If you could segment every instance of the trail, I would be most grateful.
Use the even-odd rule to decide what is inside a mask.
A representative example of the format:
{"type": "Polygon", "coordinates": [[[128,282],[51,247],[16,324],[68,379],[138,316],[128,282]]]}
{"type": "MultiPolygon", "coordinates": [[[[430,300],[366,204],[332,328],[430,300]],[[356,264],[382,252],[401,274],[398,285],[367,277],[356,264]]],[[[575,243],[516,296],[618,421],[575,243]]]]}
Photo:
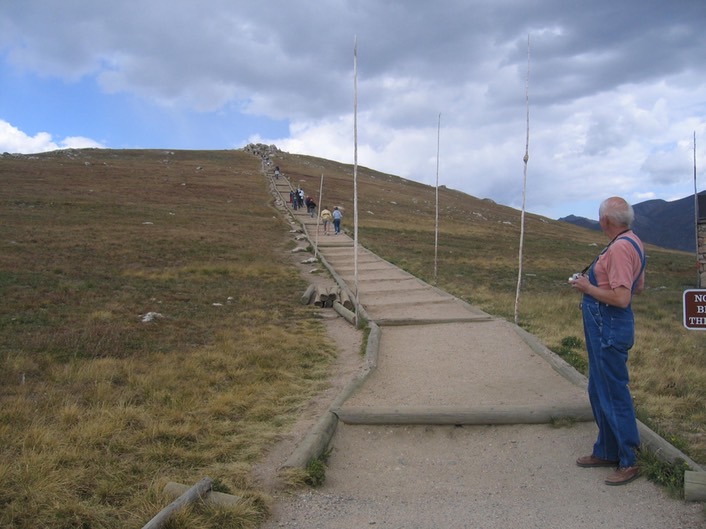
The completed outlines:
{"type": "MultiPolygon", "coordinates": [[[[669,498],[664,490],[643,477],[623,487],[607,487],[603,481],[612,469],[585,469],[575,466],[576,457],[590,453],[596,434],[585,389],[586,379],[516,325],[492,316],[412,276],[365,249],[358,248],[358,295],[366,318],[379,328],[379,342],[371,370],[361,385],[334,410],[317,410],[319,414],[333,413],[338,422],[331,444],[325,483],[322,488],[275,492],[273,515],[262,528],[350,529],[364,527],[413,529],[454,528],[505,529],[511,527],[574,529],[614,528],[629,529],[702,529],[706,527],[703,506],[669,498]]],[[[318,252],[337,280],[351,290],[354,284],[353,241],[345,234],[325,236],[306,210],[293,211],[288,207],[289,183],[283,178],[273,183],[285,212],[308,233],[308,242],[318,240],[318,252]]],[[[280,465],[286,463],[289,449],[273,454],[280,465]]],[[[360,373],[347,366],[346,376],[352,379],[360,373]]]]}

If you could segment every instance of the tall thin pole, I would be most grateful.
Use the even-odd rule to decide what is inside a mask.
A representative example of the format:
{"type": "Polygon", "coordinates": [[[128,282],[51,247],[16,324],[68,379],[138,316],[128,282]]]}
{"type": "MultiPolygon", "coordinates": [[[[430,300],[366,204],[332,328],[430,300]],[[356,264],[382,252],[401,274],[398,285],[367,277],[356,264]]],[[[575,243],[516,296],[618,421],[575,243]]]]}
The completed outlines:
{"type": "Polygon", "coordinates": [[[521,229],[519,249],[519,257],[518,276],[516,292],[514,315],[514,320],[515,324],[519,324],[519,304],[523,265],[523,248],[524,242],[525,220],[526,185],[527,177],[527,167],[529,156],[529,132],[530,128],[529,121],[529,86],[530,64],[530,38],[528,34],[527,44],[528,56],[526,88],[526,147],[525,154],[523,159],[524,163],[523,190],[521,218],[521,229]]]}
{"type": "MultiPolygon", "coordinates": [[[[358,159],[357,117],[358,92],[357,83],[357,35],[354,40],[354,168],[353,172],[354,188],[354,195],[353,199],[354,207],[354,287],[355,302],[356,310],[359,305],[358,280],[358,208],[357,185],[358,159]]],[[[359,322],[358,319],[358,310],[355,311],[355,322],[357,327],[359,322]]]]}
{"type": "Polygon", "coordinates": [[[322,172],[320,182],[320,186],[318,198],[318,211],[316,211],[317,217],[316,227],[315,250],[315,256],[317,259],[319,255],[318,250],[319,231],[320,223],[321,218],[319,213],[323,205],[322,193],[324,176],[322,172]]]}
{"type": "Polygon", "coordinates": [[[439,163],[440,141],[440,128],[441,114],[440,112],[438,118],[437,141],[436,177],[436,207],[435,230],[435,242],[434,246],[435,250],[434,257],[434,283],[436,284],[437,280],[438,258],[438,244],[439,222],[439,163]]]}
{"type": "Polygon", "coordinates": [[[698,230],[699,210],[698,198],[697,183],[696,174],[697,176],[696,163],[696,134],[694,130],[693,141],[693,163],[694,195],[694,210],[695,216],[694,220],[695,234],[695,243],[697,266],[697,288],[701,288],[701,272],[699,264],[699,254],[700,254],[698,230]]]}

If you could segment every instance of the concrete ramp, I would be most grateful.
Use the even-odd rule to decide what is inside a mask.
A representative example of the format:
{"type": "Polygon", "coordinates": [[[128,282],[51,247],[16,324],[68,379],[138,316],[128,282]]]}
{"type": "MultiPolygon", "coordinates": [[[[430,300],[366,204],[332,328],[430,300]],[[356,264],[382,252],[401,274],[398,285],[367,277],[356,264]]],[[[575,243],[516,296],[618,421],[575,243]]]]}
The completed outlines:
{"type": "Polygon", "coordinates": [[[498,319],[472,322],[382,327],[377,368],[355,394],[348,399],[342,408],[348,408],[377,410],[395,408],[400,415],[407,410],[416,414],[421,410],[465,413],[480,412],[487,414],[495,410],[503,413],[515,409],[528,416],[532,416],[532,410],[555,410],[557,416],[566,416],[562,409],[573,412],[580,409],[580,420],[591,419],[585,390],[569,382],[548,366],[545,360],[533,352],[508,324],[498,319]]]}

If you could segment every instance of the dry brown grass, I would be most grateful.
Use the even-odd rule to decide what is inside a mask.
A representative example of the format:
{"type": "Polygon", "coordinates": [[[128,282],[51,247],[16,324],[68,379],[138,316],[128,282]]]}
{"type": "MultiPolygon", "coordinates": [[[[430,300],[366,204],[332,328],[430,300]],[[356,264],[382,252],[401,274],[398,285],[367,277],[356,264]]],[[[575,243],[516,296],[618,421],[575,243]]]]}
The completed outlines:
{"type": "Polygon", "coordinates": [[[207,474],[218,481],[220,488],[244,498],[236,509],[192,508],[180,514],[170,527],[255,527],[266,515],[269,501],[251,480],[251,466],[294,418],[302,403],[326,386],[327,369],[335,353],[320,323],[297,300],[306,285],[286,258],[289,228],[272,208],[258,159],[243,153],[88,151],[0,159],[0,287],[3,299],[0,320],[0,526],[13,528],[60,527],[104,528],[141,526],[169,502],[159,494],[166,481],[193,483],[207,474]],[[140,317],[151,310],[164,316],[144,324],[140,317]]]}

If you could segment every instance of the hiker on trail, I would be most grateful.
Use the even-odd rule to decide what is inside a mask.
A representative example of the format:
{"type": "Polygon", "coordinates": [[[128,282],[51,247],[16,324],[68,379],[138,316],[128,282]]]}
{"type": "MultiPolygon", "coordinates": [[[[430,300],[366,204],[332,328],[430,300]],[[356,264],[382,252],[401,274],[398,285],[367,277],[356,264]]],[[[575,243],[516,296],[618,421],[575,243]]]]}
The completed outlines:
{"type": "Polygon", "coordinates": [[[274,173],[274,177],[278,180],[281,174],[279,166],[276,166],[275,169],[274,173]]]}
{"type": "Polygon", "coordinates": [[[596,259],[584,271],[570,279],[571,286],[583,294],[581,306],[583,315],[584,330],[589,359],[589,371],[588,392],[593,414],[599,430],[591,455],[579,457],[576,462],[579,467],[616,467],[615,471],[604,480],[607,485],[623,485],[639,477],[636,452],[641,444],[631,394],[629,389],[628,352],[634,342],[634,319],[631,305],[632,295],[644,289],[644,270],[646,262],[642,242],[630,228],[634,219],[634,209],[621,197],[611,197],[602,202],[599,209],[599,222],[602,230],[611,241],[596,259]]]}
{"type": "Polygon", "coordinates": [[[310,197],[307,197],[305,203],[306,203],[307,211],[313,219],[316,209],[316,204],[314,200],[310,197]]]}
{"type": "Polygon", "coordinates": [[[332,211],[333,222],[335,233],[337,236],[340,232],[340,226],[341,222],[342,214],[338,207],[336,206],[335,205],[333,212],[332,211]]]}
{"type": "Polygon", "coordinates": [[[323,223],[324,236],[329,234],[329,227],[331,222],[333,218],[331,211],[326,207],[324,207],[320,214],[321,219],[323,223]]]}
{"type": "Polygon", "coordinates": [[[305,197],[304,190],[301,188],[299,188],[298,193],[298,203],[299,207],[304,207],[304,195],[305,197]]]}
{"type": "Polygon", "coordinates": [[[290,201],[294,210],[297,210],[298,206],[298,192],[294,191],[290,191],[290,201]]]}

